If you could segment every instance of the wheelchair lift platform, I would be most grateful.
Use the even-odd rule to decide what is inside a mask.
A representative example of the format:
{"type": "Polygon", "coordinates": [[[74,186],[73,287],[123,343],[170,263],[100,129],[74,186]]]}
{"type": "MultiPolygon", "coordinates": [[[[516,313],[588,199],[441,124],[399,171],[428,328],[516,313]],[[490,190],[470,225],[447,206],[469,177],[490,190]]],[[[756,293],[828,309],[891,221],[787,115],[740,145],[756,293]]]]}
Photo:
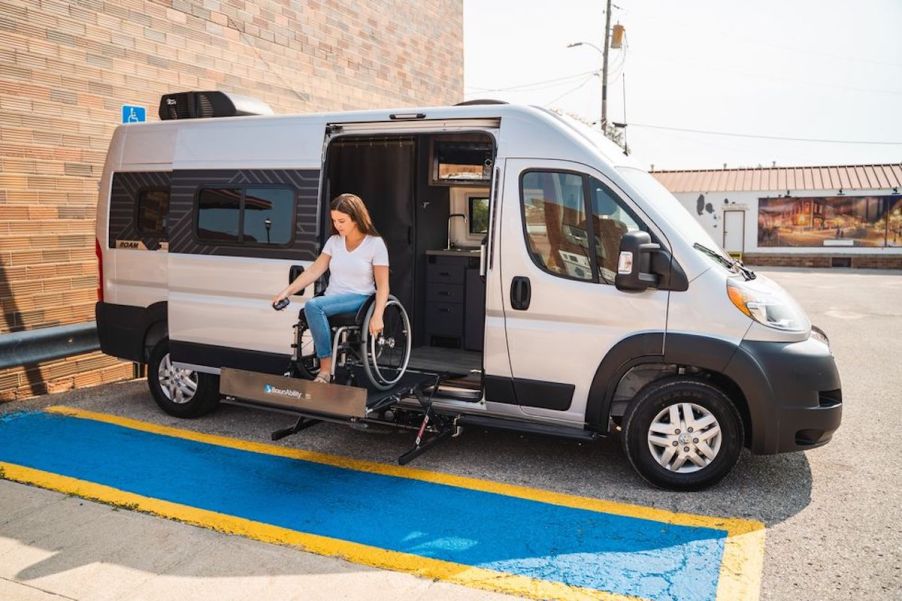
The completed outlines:
{"type": "MultiPolygon", "coordinates": [[[[353,385],[327,384],[303,379],[223,367],[220,374],[220,393],[231,403],[298,415],[298,421],[294,426],[273,432],[271,438],[277,440],[324,421],[343,423],[385,423],[376,416],[393,407],[403,398],[416,398],[423,413],[422,423],[414,425],[396,423],[388,424],[398,427],[418,430],[415,445],[398,459],[404,465],[438,442],[451,436],[456,430],[452,423],[432,411],[431,396],[424,391],[437,389],[442,376],[434,373],[408,370],[397,384],[388,390],[353,385]]],[[[365,382],[364,378],[354,378],[358,382],[365,382]]]]}
{"type": "Polygon", "coordinates": [[[250,401],[269,408],[307,413],[323,414],[349,418],[365,418],[367,414],[368,389],[364,388],[321,383],[302,379],[230,368],[222,368],[220,376],[220,394],[244,401],[250,401]]]}

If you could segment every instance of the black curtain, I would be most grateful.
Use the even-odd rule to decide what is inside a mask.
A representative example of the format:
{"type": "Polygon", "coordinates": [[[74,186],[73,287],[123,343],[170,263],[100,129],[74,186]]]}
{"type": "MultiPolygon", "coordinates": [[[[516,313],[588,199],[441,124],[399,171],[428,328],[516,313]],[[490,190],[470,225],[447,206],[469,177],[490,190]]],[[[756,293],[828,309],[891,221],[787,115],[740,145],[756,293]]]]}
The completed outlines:
{"type": "MultiPolygon", "coordinates": [[[[414,309],[413,273],[414,267],[414,184],[415,144],[413,139],[408,138],[397,139],[371,139],[339,140],[328,146],[328,201],[342,193],[352,193],[358,195],[366,205],[376,228],[385,241],[389,253],[391,293],[397,297],[412,316],[414,309]]],[[[327,210],[324,214],[327,231],[331,231],[331,222],[327,210]]]]}

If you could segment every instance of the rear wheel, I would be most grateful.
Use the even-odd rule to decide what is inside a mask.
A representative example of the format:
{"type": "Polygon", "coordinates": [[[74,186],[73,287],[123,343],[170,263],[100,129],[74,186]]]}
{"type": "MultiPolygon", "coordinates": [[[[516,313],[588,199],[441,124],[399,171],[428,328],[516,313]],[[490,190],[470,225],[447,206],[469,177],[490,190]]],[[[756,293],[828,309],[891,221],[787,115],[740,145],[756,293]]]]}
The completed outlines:
{"type": "Polygon", "coordinates": [[[149,387],[154,400],[162,410],[171,415],[182,418],[190,418],[202,416],[215,410],[219,403],[218,376],[175,367],[170,360],[168,338],[162,338],[153,348],[151,352],[147,378],[149,387]]]}
{"type": "Polygon", "coordinates": [[[369,334],[369,323],[375,309],[375,302],[371,305],[362,324],[361,353],[366,374],[374,386],[382,390],[387,390],[399,382],[405,371],[410,357],[411,349],[410,322],[405,309],[396,298],[390,296],[383,313],[383,331],[376,336],[369,334]]]}
{"type": "Polygon", "coordinates": [[[729,472],[738,460],[743,444],[743,427],[741,418],[735,406],[721,390],[704,381],[688,378],[670,378],[649,384],[638,395],[627,411],[623,421],[623,447],[631,463],[641,476],[656,486],[676,490],[699,490],[715,484],[729,472]]]}

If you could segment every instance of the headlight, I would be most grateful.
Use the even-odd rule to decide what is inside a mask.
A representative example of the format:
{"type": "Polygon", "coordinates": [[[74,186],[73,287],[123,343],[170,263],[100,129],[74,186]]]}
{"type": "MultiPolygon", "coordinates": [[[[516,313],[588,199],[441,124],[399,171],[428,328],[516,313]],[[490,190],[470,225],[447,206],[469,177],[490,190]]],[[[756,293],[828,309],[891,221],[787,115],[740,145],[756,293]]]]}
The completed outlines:
{"type": "Polygon", "coordinates": [[[731,279],[727,281],[727,293],[731,301],[738,309],[751,318],[766,326],[785,331],[803,331],[809,327],[808,320],[804,312],[791,297],[778,287],[751,286],[747,283],[734,281],[731,279]]]}

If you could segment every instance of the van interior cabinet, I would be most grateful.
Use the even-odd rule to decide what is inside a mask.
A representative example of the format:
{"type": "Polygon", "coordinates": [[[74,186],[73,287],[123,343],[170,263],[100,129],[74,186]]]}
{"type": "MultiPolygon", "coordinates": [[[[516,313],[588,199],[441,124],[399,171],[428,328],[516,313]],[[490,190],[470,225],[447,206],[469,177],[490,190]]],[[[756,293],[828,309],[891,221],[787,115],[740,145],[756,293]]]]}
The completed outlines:
{"type": "Polygon", "coordinates": [[[472,350],[482,350],[485,288],[478,271],[479,262],[478,253],[462,251],[427,251],[427,266],[426,317],[425,324],[427,344],[472,350]]]}

